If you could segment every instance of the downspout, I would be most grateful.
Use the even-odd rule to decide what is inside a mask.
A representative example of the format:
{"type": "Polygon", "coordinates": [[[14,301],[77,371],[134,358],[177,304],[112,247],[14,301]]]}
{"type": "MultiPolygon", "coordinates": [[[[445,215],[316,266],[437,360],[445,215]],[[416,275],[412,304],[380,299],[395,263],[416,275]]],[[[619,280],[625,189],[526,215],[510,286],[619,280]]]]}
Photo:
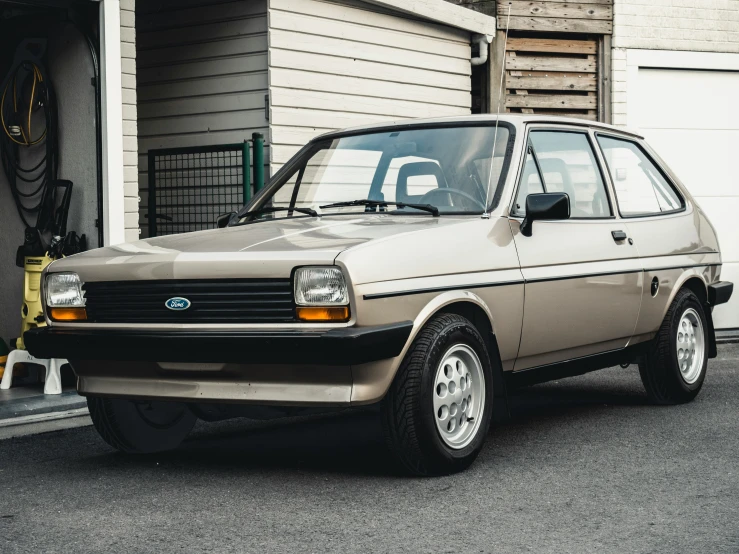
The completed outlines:
{"type": "Polygon", "coordinates": [[[488,59],[488,45],[492,43],[493,39],[493,35],[488,35],[474,34],[472,38],[472,43],[477,43],[479,47],[478,56],[471,58],[471,65],[474,66],[484,65],[488,59]]]}

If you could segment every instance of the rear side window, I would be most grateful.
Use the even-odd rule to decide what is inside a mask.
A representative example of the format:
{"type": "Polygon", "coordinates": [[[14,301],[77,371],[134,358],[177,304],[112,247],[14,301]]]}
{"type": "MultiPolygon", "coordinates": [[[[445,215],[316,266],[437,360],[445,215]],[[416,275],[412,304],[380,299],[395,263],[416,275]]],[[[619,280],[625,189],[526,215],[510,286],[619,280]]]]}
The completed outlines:
{"type": "Polygon", "coordinates": [[[627,140],[604,136],[598,136],[598,141],[603,151],[614,186],[621,215],[627,217],[651,215],[680,210],[685,205],[673,187],[637,143],[627,140]]]}

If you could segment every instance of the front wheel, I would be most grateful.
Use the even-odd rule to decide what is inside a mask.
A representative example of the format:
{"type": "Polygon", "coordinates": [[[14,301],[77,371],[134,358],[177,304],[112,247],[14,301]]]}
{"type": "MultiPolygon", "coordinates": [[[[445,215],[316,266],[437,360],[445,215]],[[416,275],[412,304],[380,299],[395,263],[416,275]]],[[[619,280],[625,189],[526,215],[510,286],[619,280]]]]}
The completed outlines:
{"type": "Polygon", "coordinates": [[[172,450],[179,446],[192,429],[197,419],[184,403],[172,402],[142,401],[112,398],[88,397],[87,401],[90,414],[94,425],[99,434],[110,446],[127,453],[152,453],[172,450]]]}
{"type": "Polygon", "coordinates": [[[703,305],[692,291],[685,289],[678,292],[668,311],[657,335],[639,365],[640,376],[650,399],[657,404],[676,404],[689,402],[695,398],[703,385],[707,368],[709,340],[709,329],[703,305]]]}
{"type": "Polygon", "coordinates": [[[479,454],[490,426],[493,404],[493,373],[485,342],[473,324],[465,318],[454,314],[440,314],[430,321],[421,331],[406,355],[382,406],[383,431],[390,451],[410,473],[423,476],[453,473],[467,468],[479,454]]]}

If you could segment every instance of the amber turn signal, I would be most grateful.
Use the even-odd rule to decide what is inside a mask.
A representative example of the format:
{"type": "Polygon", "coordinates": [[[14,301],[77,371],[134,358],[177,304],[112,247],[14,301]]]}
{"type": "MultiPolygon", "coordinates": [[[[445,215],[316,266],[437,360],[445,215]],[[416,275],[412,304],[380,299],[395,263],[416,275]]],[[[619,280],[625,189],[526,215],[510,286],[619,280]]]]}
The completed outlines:
{"type": "Polygon", "coordinates": [[[297,316],[299,320],[309,322],[345,322],[349,320],[350,316],[350,312],[348,307],[344,306],[345,307],[297,307],[297,316]]]}
{"type": "Polygon", "coordinates": [[[53,307],[49,309],[49,318],[53,321],[63,322],[74,321],[83,321],[87,320],[86,308],[77,307],[65,308],[53,307]]]}

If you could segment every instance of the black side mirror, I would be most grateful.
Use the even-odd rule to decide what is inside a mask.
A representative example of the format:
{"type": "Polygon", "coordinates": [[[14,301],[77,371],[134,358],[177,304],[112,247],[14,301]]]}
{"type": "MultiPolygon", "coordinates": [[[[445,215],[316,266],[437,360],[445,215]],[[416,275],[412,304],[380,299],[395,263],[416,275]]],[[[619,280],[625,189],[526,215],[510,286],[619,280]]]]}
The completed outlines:
{"type": "Polygon", "coordinates": [[[217,228],[224,228],[228,226],[231,220],[236,214],[236,212],[231,212],[220,215],[216,220],[217,228]]]}
{"type": "Polygon", "coordinates": [[[520,230],[523,235],[528,237],[532,236],[533,222],[537,220],[562,220],[570,218],[570,203],[569,196],[565,193],[549,193],[531,194],[527,196],[526,203],[526,215],[521,225],[520,230]]]}

